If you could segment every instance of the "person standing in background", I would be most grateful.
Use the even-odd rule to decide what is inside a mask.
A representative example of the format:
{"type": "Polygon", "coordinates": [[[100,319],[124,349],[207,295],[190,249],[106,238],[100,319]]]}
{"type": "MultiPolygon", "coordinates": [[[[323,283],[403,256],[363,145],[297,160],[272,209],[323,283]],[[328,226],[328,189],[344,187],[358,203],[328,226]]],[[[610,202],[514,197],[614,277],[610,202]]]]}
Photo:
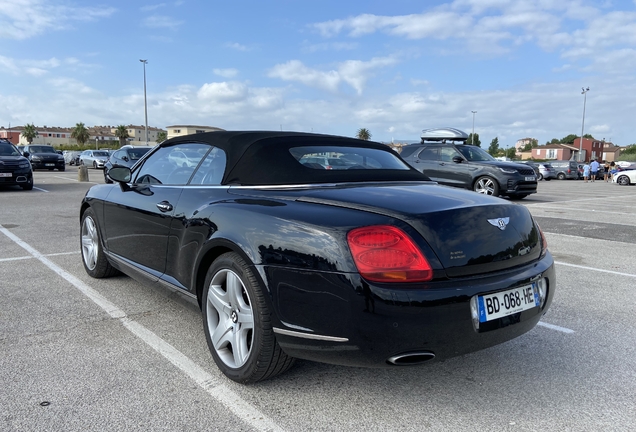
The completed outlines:
{"type": "Polygon", "coordinates": [[[590,173],[591,181],[594,182],[595,181],[598,171],[600,165],[597,160],[593,160],[590,165],[590,167],[591,175],[590,173]]]}
{"type": "Polygon", "coordinates": [[[585,163],[583,167],[583,172],[584,182],[588,182],[588,179],[590,175],[590,166],[587,160],[585,163]]]}
{"type": "Polygon", "coordinates": [[[608,161],[604,161],[604,181],[607,182],[609,181],[610,177],[610,164],[608,161]]]}

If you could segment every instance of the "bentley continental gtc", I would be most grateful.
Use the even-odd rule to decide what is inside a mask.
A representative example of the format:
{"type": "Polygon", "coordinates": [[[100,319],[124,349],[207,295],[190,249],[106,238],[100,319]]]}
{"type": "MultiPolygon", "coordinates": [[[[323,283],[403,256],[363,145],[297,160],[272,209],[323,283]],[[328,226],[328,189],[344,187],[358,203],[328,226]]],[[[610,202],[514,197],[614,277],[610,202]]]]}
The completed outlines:
{"type": "Polygon", "coordinates": [[[337,136],[288,132],[223,131],[170,138],[146,153],[133,167],[112,167],[108,174],[115,183],[92,186],[82,201],[80,211],[82,265],[90,276],[101,279],[121,272],[143,282],[184,293],[200,304],[205,337],[214,362],[227,377],[243,384],[271,378],[289,369],[296,358],[343,365],[378,367],[397,367],[431,362],[483,349],[513,339],[532,329],[549,307],[555,291],[555,270],[543,233],[526,208],[503,199],[439,185],[409,165],[387,145],[337,136]],[[317,158],[342,161],[329,167],[310,161],[317,158]],[[190,164],[177,164],[174,154],[189,154],[190,164]]]}

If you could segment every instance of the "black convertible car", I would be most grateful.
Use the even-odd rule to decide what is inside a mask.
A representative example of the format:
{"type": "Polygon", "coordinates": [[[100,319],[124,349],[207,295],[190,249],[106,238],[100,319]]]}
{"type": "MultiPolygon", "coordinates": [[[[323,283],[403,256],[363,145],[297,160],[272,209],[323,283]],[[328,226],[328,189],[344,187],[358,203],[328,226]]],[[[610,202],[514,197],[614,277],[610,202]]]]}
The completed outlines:
{"type": "Polygon", "coordinates": [[[82,258],[86,271],[93,277],[107,277],[120,271],[142,281],[182,291],[199,300],[207,342],[217,366],[229,379],[245,383],[267,379],[287,370],[296,358],[346,365],[367,366],[411,365],[464,354],[507,341],[532,329],[549,307],[555,291],[555,270],[542,232],[525,207],[496,198],[436,184],[404,162],[393,150],[382,144],[335,136],[278,132],[211,132],[169,139],[151,150],[132,169],[118,166],[108,172],[115,184],[96,185],[87,192],[80,209],[82,258]],[[175,164],[174,152],[189,154],[194,163],[186,166],[175,164]],[[324,157],[342,161],[326,166],[310,160],[324,157]]]}

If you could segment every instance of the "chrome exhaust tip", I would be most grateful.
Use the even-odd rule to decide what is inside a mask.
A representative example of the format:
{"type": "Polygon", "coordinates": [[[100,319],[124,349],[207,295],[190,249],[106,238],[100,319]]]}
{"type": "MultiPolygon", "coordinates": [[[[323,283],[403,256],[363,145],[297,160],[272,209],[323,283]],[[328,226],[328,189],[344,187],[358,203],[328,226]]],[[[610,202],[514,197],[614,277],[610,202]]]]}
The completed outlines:
{"type": "Polygon", "coordinates": [[[422,351],[420,352],[411,352],[399,354],[391,357],[387,359],[387,363],[400,366],[401,365],[407,366],[408,365],[415,365],[420,364],[435,358],[435,353],[426,351],[422,351]]]}

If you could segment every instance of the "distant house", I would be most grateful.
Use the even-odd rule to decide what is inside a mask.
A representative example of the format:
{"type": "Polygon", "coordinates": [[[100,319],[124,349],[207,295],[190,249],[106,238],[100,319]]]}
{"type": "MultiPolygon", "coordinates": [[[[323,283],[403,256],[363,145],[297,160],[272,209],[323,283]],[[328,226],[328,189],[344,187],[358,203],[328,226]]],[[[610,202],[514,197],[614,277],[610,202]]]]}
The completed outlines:
{"type": "Polygon", "coordinates": [[[617,161],[621,151],[621,147],[616,146],[610,142],[603,142],[602,159],[608,161],[608,162],[617,161]]]}
{"type": "Polygon", "coordinates": [[[515,144],[516,153],[522,153],[522,149],[528,144],[532,144],[532,143],[537,141],[536,139],[528,137],[529,138],[525,138],[517,140],[515,144]]]}
{"type": "Polygon", "coordinates": [[[166,127],[167,131],[167,139],[179,136],[188,135],[199,133],[210,132],[223,131],[225,130],[220,128],[209,126],[185,125],[172,125],[166,127]]]}
{"type": "Polygon", "coordinates": [[[580,138],[576,138],[573,143],[572,146],[576,148],[577,150],[582,149],[583,151],[580,161],[589,160],[595,160],[599,161],[603,160],[603,155],[604,141],[587,138],[583,138],[582,143],[580,138]]]}
{"type": "Polygon", "coordinates": [[[564,160],[577,159],[578,151],[578,147],[574,147],[573,145],[563,144],[558,144],[546,144],[532,149],[532,158],[535,159],[558,160],[564,160]]]}

